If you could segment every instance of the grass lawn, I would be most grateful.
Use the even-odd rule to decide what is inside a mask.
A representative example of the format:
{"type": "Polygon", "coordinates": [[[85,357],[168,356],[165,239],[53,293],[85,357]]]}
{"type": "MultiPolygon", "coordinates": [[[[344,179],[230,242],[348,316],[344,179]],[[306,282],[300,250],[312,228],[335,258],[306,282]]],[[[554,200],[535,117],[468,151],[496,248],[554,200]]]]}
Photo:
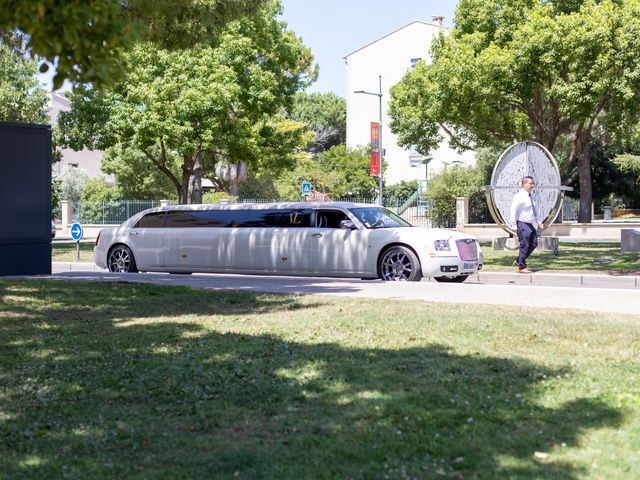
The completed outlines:
{"type": "Polygon", "coordinates": [[[637,478],[640,470],[640,318],[576,312],[405,302],[196,291],[188,288],[145,285],[77,283],[61,281],[0,281],[0,476],[4,479],[63,478],[201,478],[328,479],[413,478],[618,479],[637,478]]]}
{"type": "MultiPolygon", "coordinates": [[[[77,262],[77,257],[76,242],[72,243],[52,243],[52,261],[57,262],[77,262]]],[[[95,245],[94,241],[89,242],[80,242],[80,262],[94,262],[93,249],[95,245]]]]}
{"type": "MultiPolygon", "coordinates": [[[[528,266],[534,271],[547,271],[593,273],[605,273],[615,275],[640,275],[640,254],[636,253],[628,254],[622,254],[620,250],[620,243],[560,243],[557,257],[552,252],[536,249],[528,260],[528,266]],[[603,259],[613,259],[613,261],[603,261],[603,259]]],[[[485,264],[483,268],[486,271],[513,271],[512,261],[518,256],[518,250],[493,250],[491,243],[483,243],[482,248],[485,258],[485,264]]]]}

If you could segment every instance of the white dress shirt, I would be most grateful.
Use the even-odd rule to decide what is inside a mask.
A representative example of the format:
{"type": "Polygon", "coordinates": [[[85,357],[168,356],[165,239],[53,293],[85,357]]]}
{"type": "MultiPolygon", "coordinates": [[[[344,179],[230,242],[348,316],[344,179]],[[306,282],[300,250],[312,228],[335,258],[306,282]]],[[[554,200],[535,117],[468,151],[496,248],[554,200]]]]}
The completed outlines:
{"type": "Polygon", "coordinates": [[[513,198],[510,211],[510,227],[515,230],[516,228],[516,221],[532,224],[537,229],[542,220],[539,216],[539,211],[537,203],[533,194],[531,194],[524,189],[521,189],[513,198]]]}

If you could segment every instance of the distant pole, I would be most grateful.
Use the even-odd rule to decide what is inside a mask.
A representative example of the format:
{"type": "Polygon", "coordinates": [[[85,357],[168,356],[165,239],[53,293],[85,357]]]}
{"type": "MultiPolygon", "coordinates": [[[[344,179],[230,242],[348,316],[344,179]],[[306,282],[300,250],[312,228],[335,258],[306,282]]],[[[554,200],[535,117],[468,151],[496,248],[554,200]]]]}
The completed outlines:
{"type": "Polygon", "coordinates": [[[381,75],[379,75],[379,89],[378,93],[361,90],[353,91],[357,94],[364,94],[377,96],[379,100],[379,120],[378,143],[378,147],[379,153],[378,158],[379,166],[378,170],[379,174],[377,202],[379,206],[383,204],[383,181],[382,160],[383,156],[382,139],[382,86],[381,75]]]}
{"type": "Polygon", "coordinates": [[[384,151],[382,145],[382,93],[381,74],[379,77],[379,91],[378,95],[379,103],[379,121],[380,125],[379,138],[379,171],[378,194],[378,205],[383,205],[383,177],[382,165],[383,153],[384,151]]]}

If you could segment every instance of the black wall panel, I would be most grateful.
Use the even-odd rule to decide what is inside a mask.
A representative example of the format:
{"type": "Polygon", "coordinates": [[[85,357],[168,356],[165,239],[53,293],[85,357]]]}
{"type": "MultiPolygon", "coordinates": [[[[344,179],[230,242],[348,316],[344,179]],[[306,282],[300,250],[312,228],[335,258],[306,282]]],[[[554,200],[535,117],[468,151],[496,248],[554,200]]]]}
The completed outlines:
{"type": "Polygon", "coordinates": [[[51,126],[0,123],[0,204],[2,211],[0,218],[0,275],[51,274],[51,126]]]}

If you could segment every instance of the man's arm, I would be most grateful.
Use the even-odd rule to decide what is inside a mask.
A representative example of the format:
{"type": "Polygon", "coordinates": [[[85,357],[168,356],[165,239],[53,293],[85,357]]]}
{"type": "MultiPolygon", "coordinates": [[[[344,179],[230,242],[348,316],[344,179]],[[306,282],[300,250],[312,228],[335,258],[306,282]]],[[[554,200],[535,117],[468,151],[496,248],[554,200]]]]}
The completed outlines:
{"type": "Polygon", "coordinates": [[[516,223],[520,200],[519,202],[519,191],[513,198],[512,200],[509,217],[508,222],[509,220],[509,225],[513,230],[517,232],[517,223],[516,223]]]}
{"type": "Polygon", "coordinates": [[[538,224],[539,229],[541,230],[545,228],[542,217],[541,219],[540,217],[539,210],[539,203],[537,197],[535,199],[535,207],[536,220],[538,224]]]}

